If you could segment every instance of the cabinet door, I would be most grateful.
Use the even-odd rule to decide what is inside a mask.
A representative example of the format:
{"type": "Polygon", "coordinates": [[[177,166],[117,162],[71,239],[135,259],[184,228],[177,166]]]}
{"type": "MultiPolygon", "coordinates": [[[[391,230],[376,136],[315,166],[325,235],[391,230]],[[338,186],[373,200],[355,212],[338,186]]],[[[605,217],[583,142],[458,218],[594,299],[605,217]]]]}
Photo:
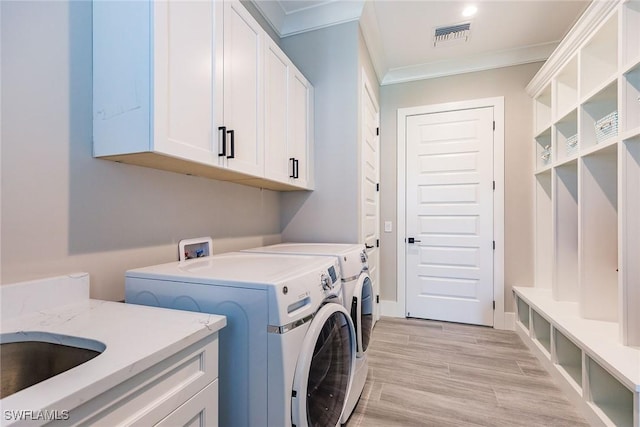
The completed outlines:
{"type": "Polygon", "coordinates": [[[292,178],[291,183],[306,189],[313,189],[313,160],[312,156],[313,132],[312,124],[313,120],[312,98],[313,94],[312,87],[309,83],[299,71],[292,67],[292,70],[289,87],[289,102],[290,106],[289,125],[289,133],[290,157],[295,159],[295,169],[294,174],[296,178],[292,178]]]}
{"type": "Polygon", "coordinates": [[[187,2],[176,0],[153,2],[153,70],[154,142],[151,150],[207,164],[218,164],[218,159],[216,134],[213,130],[214,106],[214,87],[213,71],[215,67],[215,13],[213,1],[203,1],[187,2]]]}
{"type": "Polygon", "coordinates": [[[186,426],[197,426],[218,427],[218,379],[210,384],[166,417],[155,425],[157,427],[186,426]]]}
{"type": "Polygon", "coordinates": [[[264,176],[263,155],[263,99],[262,74],[263,30],[239,1],[224,1],[224,24],[223,105],[223,125],[227,128],[225,161],[228,168],[256,176],[264,176]]]}
{"type": "Polygon", "coordinates": [[[271,39],[267,38],[265,45],[265,141],[264,147],[265,165],[265,177],[276,181],[288,183],[293,173],[293,161],[289,146],[289,98],[288,94],[290,66],[290,61],[271,39]]]}

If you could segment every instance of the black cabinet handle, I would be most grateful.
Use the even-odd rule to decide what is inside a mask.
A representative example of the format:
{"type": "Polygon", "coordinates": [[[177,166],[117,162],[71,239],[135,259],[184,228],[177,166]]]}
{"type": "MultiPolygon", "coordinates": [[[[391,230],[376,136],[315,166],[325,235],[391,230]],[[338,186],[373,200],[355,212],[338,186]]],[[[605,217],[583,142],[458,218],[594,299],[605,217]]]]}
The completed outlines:
{"type": "Polygon", "coordinates": [[[230,155],[227,156],[227,159],[231,159],[235,158],[235,153],[234,134],[234,130],[230,130],[226,132],[230,135],[230,155]]]}
{"type": "Polygon", "coordinates": [[[217,128],[219,132],[222,131],[222,152],[219,152],[219,157],[227,156],[226,155],[226,132],[227,134],[226,126],[221,126],[217,128]]]}
{"type": "Polygon", "coordinates": [[[292,157],[288,159],[291,161],[291,175],[289,175],[290,178],[294,178],[295,179],[299,178],[299,164],[298,160],[292,157]]]}

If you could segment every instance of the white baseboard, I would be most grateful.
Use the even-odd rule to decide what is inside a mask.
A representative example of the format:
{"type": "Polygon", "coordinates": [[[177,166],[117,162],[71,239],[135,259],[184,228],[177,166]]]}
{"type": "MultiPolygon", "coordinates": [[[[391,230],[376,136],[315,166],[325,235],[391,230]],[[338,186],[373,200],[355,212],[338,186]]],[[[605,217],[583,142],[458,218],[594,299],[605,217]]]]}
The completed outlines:
{"type": "Polygon", "coordinates": [[[380,305],[380,312],[381,316],[400,318],[406,317],[404,312],[404,308],[397,301],[385,300],[381,300],[380,305]]]}
{"type": "Polygon", "coordinates": [[[505,312],[504,315],[504,329],[514,331],[515,329],[515,324],[516,314],[513,312],[505,312]]]}

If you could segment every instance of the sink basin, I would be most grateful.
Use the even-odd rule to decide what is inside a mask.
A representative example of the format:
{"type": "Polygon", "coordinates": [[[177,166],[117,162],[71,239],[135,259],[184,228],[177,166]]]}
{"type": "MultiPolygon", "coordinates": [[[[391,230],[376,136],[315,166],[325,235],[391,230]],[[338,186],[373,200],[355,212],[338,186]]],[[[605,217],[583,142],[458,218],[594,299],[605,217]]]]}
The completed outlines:
{"type": "Polygon", "coordinates": [[[0,369],[1,387],[0,398],[4,398],[24,389],[60,374],[84,363],[94,358],[103,352],[106,348],[104,344],[97,341],[75,337],[39,332],[22,332],[11,334],[0,334],[0,369]]]}

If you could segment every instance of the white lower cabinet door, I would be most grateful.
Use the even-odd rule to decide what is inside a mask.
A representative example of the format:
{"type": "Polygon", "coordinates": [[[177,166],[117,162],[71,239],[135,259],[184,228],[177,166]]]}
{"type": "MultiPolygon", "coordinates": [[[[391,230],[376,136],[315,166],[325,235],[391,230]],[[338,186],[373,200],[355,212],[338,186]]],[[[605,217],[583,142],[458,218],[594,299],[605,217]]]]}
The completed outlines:
{"type": "Polygon", "coordinates": [[[155,425],[159,427],[192,426],[197,426],[218,427],[218,381],[217,379],[206,387],[158,423],[155,425]]]}

